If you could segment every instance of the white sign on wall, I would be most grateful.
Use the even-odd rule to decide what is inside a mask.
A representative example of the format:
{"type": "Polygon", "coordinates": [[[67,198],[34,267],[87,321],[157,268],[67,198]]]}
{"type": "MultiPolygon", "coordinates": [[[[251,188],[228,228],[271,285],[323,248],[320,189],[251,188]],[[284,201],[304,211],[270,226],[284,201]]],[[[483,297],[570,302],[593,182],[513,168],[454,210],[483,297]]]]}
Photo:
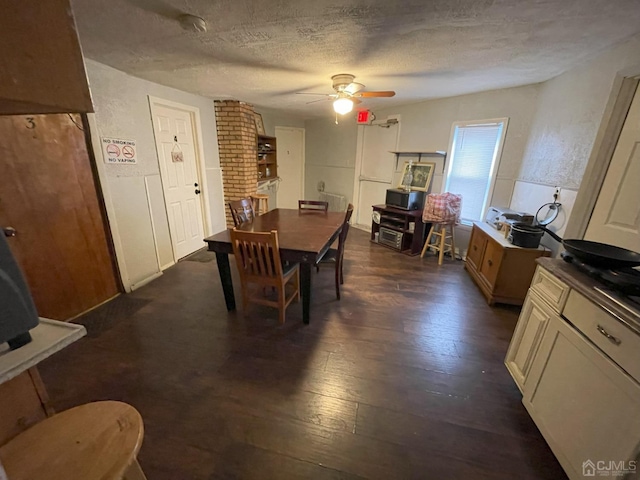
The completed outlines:
{"type": "Polygon", "coordinates": [[[137,164],[137,153],[135,140],[126,140],[107,137],[101,137],[104,161],[105,163],[114,164],[137,164]]]}

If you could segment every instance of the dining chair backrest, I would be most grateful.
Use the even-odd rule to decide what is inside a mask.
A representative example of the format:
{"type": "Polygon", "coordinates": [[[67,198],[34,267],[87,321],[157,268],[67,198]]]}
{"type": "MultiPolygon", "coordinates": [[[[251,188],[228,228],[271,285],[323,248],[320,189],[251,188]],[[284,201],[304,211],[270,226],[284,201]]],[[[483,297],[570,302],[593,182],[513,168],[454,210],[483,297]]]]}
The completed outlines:
{"type": "Polygon", "coordinates": [[[243,198],[239,200],[231,201],[228,203],[234,223],[234,226],[238,227],[246,223],[252,223],[255,217],[255,211],[254,213],[253,203],[250,198],[243,198]]]}
{"type": "Polygon", "coordinates": [[[283,276],[283,271],[279,249],[278,236],[277,231],[265,232],[249,232],[239,231],[234,228],[230,233],[232,246],[243,285],[247,282],[269,285],[281,280],[283,276]]]}
{"type": "Polygon", "coordinates": [[[326,213],[328,210],[328,202],[324,201],[304,200],[298,200],[298,206],[299,210],[304,211],[321,211],[326,213]]]}
{"type": "Polygon", "coordinates": [[[342,229],[339,237],[338,250],[340,256],[342,257],[344,250],[344,246],[348,233],[350,225],[350,220],[352,216],[354,208],[353,204],[349,203],[347,209],[342,229]]]}

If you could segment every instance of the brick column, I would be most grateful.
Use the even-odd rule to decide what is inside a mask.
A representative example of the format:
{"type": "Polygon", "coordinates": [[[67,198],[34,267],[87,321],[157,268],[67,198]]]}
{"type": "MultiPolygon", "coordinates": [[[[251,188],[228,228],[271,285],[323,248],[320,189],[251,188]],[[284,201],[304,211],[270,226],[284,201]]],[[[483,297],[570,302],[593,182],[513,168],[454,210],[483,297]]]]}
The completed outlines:
{"type": "Polygon", "coordinates": [[[257,156],[256,131],[253,106],[236,100],[214,101],[217,126],[217,134],[223,182],[225,207],[227,226],[233,226],[233,222],[227,203],[232,200],[236,200],[256,194],[258,177],[257,168],[257,156]]]}

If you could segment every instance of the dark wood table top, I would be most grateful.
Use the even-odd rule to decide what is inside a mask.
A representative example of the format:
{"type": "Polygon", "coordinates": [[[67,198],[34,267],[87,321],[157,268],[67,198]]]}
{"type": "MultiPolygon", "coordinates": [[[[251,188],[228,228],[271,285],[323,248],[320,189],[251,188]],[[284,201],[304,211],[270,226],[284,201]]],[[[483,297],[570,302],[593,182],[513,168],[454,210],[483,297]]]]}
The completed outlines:
{"type": "MultiPolygon", "coordinates": [[[[323,255],[336,239],[341,229],[345,216],[344,212],[299,211],[298,209],[275,209],[255,218],[252,224],[243,225],[238,230],[256,232],[268,232],[277,229],[282,259],[286,260],[312,262],[319,256],[323,255]]],[[[222,253],[232,253],[229,230],[226,230],[204,239],[211,251],[222,253]]]]}

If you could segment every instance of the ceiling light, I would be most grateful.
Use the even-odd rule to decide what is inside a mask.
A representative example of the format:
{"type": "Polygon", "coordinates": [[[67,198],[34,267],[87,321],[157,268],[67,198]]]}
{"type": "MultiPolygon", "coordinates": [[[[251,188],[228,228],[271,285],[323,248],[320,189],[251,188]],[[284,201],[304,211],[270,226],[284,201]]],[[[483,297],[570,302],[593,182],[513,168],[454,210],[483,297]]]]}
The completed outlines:
{"type": "Polygon", "coordinates": [[[333,103],[333,107],[335,112],[342,115],[346,114],[352,111],[353,107],[353,101],[348,98],[337,98],[333,103]]]}

